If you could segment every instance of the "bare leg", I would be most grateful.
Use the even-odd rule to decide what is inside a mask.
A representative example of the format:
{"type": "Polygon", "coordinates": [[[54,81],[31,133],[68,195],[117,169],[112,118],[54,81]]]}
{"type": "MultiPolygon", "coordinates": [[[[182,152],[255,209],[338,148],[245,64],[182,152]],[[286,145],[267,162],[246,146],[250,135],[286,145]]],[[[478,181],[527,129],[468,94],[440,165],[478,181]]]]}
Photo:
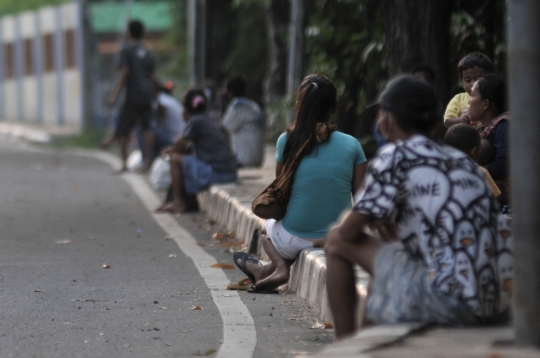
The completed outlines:
{"type": "Polygon", "coordinates": [[[183,201],[183,175],[182,171],[184,156],[177,153],[172,153],[170,159],[170,170],[172,182],[173,200],[172,204],[165,205],[160,206],[156,211],[157,212],[182,213],[185,209],[185,205],[183,201]]]}
{"type": "Polygon", "coordinates": [[[339,226],[330,230],[325,248],[327,264],[327,288],[329,304],[334,318],[336,336],[339,340],[353,333],[356,327],[355,317],[356,317],[357,298],[356,285],[353,264],[358,264],[372,276],[373,270],[373,265],[375,257],[379,249],[383,245],[380,241],[368,236],[365,236],[353,242],[343,241],[339,233],[339,226]]]}
{"type": "Polygon", "coordinates": [[[125,137],[121,137],[123,138],[118,138],[118,143],[120,147],[120,157],[121,155],[122,166],[119,172],[122,172],[127,171],[127,167],[126,162],[127,164],[128,150],[129,138],[125,137]]]}
{"type": "Polygon", "coordinates": [[[100,145],[102,149],[107,149],[111,144],[114,140],[114,136],[112,135],[110,135],[103,139],[103,140],[100,145]]]}
{"type": "MultiPolygon", "coordinates": [[[[271,262],[266,265],[259,265],[246,261],[246,267],[247,271],[251,273],[255,277],[255,281],[258,282],[270,276],[276,269],[275,265],[271,262]]],[[[264,242],[267,241],[266,231],[263,230],[263,233],[259,237],[260,240],[262,240],[264,246],[264,242]]],[[[240,262],[237,263],[240,264],[240,262]]]]}
{"type": "Polygon", "coordinates": [[[265,278],[258,280],[255,286],[255,290],[262,290],[273,289],[278,287],[288,282],[290,275],[290,268],[294,261],[283,258],[277,251],[274,246],[272,242],[264,236],[263,247],[265,251],[271,260],[271,264],[275,269],[270,275],[265,278]]]}
{"type": "Polygon", "coordinates": [[[154,135],[152,129],[148,129],[144,131],[144,143],[145,159],[144,163],[139,172],[144,173],[149,171],[151,167],[153,154],[154,142],[154,135]]]}

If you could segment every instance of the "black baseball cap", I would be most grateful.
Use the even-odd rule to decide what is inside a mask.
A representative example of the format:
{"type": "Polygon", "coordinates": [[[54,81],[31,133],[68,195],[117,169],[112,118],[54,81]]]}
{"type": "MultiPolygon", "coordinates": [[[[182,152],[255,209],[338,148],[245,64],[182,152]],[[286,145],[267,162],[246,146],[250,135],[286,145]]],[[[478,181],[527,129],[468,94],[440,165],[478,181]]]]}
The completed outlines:
{"type": "Polygon", "coordinates": [[[385,88],[381,93],[377,102],[377,106],[397,114],[404,114],[410,117],[418,117],[419,119],[427,117],[437,116],[440,110],[439,98],[435,89],[432,85],[425,81],[414,76],[407,75],[403,75],[394,78],[388,82],[385,88]]]}

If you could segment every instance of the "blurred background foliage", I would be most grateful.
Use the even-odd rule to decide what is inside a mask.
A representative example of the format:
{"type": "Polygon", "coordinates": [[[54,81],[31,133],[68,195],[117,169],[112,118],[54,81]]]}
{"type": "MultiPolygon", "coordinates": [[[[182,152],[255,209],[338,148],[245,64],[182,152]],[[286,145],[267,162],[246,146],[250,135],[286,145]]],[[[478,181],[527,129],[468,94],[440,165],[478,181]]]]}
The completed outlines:
{"type": "MultiPolygon", "coordinates": [[[[353,0],[305,0],[303,60],[303,75],[311,73],[324,73],[335,83],[339,94],[339,110],[334,118],[344,132],[359,136],[364,132],[358,122],[365,108],[376,99],[377,94],[389,76],[387,50],[389,44],[385,34],[384,19],[389,1],[353,0]]],[[[288,40],[286,26],[290,15],[288,9],[291,0],[207,0],[207,59],[206,70],[209,86],[220,88],[227,76],[242,74],[248,79],[249,96],[258,102],[264,107],[274,129],[269,139],[273,140],[284,128],[286,114],[296,100],[285,95],[285,83],[286,57],[283,52],[288,40]],[[281,43],[281,52],[275,47],[281,43]]],[[[462,91],[457,72],[457,63],[466,53],[480,51],[492,58],[497,72],[504,75],[506,70],[505,23],[505,0],[450,0],[452,4],[452,12],[448,14],[450,26],[442,36],[447,36],[450,55],[444,66],[452,78],[447,93],[454,94],[462,91]]],[[[171,9],[175,20],[162,41],[153,48],[160,64],[158,74],[159,78],[172,80],[177,83],[177,96],[188,86],[187,51],[187,0],[171,0],[171,9]]],[[[63,3],[67,0],[0,0],[0,16],[36,8],[42,6],[63,3]]],[[[87,0],[88,3],[99,2],[124,2],[124,0],[87,0]]],[[[433,0],[414,0],[427,3],[433,0]]]]}

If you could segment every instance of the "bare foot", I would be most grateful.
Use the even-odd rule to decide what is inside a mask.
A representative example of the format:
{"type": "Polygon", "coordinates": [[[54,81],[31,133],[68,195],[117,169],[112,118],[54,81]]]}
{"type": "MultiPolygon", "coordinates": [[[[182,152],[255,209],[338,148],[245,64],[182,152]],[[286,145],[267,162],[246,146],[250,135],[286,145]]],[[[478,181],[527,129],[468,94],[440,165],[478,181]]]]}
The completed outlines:
{"type": "Polygon", "coordinates": [[[143,166],[137,169],[137,173],[142,174],[148,173],[150,171],[151,167],[151,165],[143,165],[143,166]]]}
{"type": "Polygon", "coordinates": [[[176,214],[180,214],[184,212],[185,211],[185,207],[183,205],[179,205],[172,203],[168,204],[164,204],[159,207],[155,210],[155,213],[163,213],[176,214]]]}
{"type": "Polygon", "coordinates": [[[271,265],[258,265],[249,261],[246,261],[246,270],[252,274],[255,278],[255,281],[258,282],[264,279],[272,274],[275,270],[275,268],[271,265]]]}
{"type": "Polygon", "coordinates": [[[273,274],[266,278],[259,281],[259,279],[253,289],[260,291],[267,290],[276,289],[280,286],[287,283],[289,279],[289,275],[282,273],[280,273],[276,270],[273,274]]]}
{"type": "Polygon", "coordinates": [[[127,166],[126,168],[125,166],[119,169],[114,172],[113,171],[113,175],[118,175],[128,172],[127,166]]]}

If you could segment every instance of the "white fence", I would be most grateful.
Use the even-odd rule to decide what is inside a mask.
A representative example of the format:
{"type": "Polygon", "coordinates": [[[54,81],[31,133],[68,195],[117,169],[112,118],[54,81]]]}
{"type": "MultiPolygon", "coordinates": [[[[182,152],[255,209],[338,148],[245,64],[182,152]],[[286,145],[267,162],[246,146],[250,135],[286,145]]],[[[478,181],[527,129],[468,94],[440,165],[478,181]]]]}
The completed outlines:
{"type": "Polygon", "coordinates": [[[0,18],[0,119],[12,122],[75,127],[79,130],[84,129],[83,101],[85,88],[83,86],[82,75],[84,66],[83,45],[82,13],[78,2],[75,0],[56,7],[47,7],[37,10],[0,18]]]}

